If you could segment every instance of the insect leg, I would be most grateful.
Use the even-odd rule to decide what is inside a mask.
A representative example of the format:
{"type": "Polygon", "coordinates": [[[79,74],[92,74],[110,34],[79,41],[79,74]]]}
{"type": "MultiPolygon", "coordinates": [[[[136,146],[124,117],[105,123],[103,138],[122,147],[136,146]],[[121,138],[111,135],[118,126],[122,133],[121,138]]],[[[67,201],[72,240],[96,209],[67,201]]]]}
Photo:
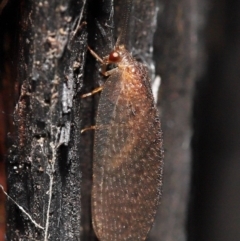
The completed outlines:
{"type": "Polygon", "coordinates": [[[82,95],[81,98],[85,98],[93,95],[101,91],[102,91],[103,87],[104,86],[101,86],[88,93],[82,95]]]}
{"type": "Polygon", "coordinates": [[[113,74],[118,68],[116,66],[116,68],[106,71],[102,70],[101,74],[102,73],[105,77],[107,77],[113,74]]]}
{"type": "Polygon", "coordinates": [[[91,127],[87,127],[81,130],[81,134],[86,131],[91,130],[95,130],[96,128],[96,126],[89,126],[91,127]]]}
{"type": "Polygon", "coordinates": [[[97,125],[96,127],[96,125],[83,128],[81,131],[81,134],[85,132],[85,131],[101,129],[107,129],[113,125],[105,124],[107,125],[97,125]]]}

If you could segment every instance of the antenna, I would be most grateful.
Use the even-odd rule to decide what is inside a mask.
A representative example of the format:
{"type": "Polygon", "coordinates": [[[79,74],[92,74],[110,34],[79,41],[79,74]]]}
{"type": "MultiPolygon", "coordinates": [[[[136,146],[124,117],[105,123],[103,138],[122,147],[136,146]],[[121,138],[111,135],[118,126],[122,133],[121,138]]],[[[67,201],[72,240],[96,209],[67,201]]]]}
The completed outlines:
{"type": "Polygon", "coordinates": [[[122,44],[126,45],[126,40],[129,30],[129,21],[131,13],[132,8],[132,4],[133,0],[126,0],[124,10],[123,17],[122,17],[120,34],[115,45],[116,46],[118,46],[122,44]]]}

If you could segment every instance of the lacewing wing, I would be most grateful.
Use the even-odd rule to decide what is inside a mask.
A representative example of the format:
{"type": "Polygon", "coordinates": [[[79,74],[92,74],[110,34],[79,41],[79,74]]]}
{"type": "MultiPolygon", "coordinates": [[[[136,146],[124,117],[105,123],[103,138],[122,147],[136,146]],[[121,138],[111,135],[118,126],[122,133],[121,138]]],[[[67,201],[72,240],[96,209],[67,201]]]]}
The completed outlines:
{"type": "Polygon", "coordinates": [[[92,216],[94,229],[100,241],[130,241],[145,240],[148,233],[153,223],[157,208],[160,200],[162,181],[163,159],[162,134],[160,122],[154,102],[147,70],[143,64],[136,61],[126,49],[123,45],[115,47],[108,57],[103,59],[103,65],[114,63],[117,67],[109,72],[110,74],[102,90],[99,102],[95,130],[94,156],[93,167],[92,210],[92,216]]]}

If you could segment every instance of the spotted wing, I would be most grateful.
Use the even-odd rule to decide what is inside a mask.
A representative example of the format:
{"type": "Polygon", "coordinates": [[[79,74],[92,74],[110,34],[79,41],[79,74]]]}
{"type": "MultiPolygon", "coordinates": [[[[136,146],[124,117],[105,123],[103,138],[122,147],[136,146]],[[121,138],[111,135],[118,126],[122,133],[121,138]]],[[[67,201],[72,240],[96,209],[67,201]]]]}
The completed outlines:
{"type": "Polygon", "coordinates": [[[102,241],[130,241],[145,240],[148,232],[152,225],[158,204],[161,191],[162,179],[162,137],[160,123],[153,100],[148,80],[139,80],[142,84],[134,86],[135,81],[122,80],[123,76],[121,72],[117,70],[114,74],[109,77],[101,94],[98,110],[96,125],[94,152],[93,177],[92,204],[92,209],[93,225],[98,238],[102,241]]]}

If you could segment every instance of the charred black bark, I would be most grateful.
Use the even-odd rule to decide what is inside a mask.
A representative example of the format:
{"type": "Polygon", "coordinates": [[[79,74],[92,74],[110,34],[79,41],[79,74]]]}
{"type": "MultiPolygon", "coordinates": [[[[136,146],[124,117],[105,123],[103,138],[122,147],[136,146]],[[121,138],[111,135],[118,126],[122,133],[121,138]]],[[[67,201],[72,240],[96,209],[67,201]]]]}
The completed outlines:
{"type": "Polygon", "coordinates": [[[11,148],[8,160],[8,186],[9,194],[18,204],[22,206],[35,222],[43,227],[44,231],[35,224],[12,202],[8,202],[7,239],[11,240],[72,240],[80,238],[81,216],[82,207],[81,202],[81,180],[82,172],[80,166],[82,161],[81,156],[81,145],[80,141],[81,119],[80,92],[83,85],[83,78],[86,55],[87,37],[86,25],[84,23],[86,16],[86,1],[71,2],[47,1],[42,2],[34,1],[26,1],[21,3],[20,19],[18,74],[18,80],[20,88],[19,99],[15,108],[14,115],[16,129],[14,143],[11,148]]]}

